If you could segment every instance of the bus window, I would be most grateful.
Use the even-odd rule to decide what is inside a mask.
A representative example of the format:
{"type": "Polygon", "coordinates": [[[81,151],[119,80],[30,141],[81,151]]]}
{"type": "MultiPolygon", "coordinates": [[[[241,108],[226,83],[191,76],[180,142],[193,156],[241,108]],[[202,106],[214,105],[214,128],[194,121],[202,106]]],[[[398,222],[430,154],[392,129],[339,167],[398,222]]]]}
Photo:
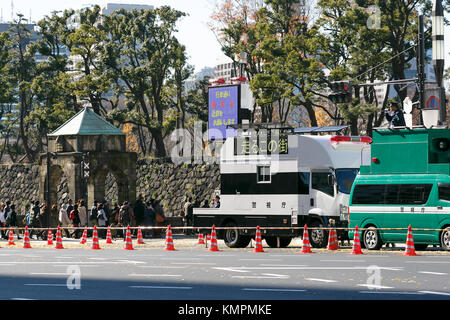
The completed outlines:
{"type": "Polygon", "coordinates": [[[399,204],[406,205],[421,205],[427,203],[432,188],[432,184],[402,184],[400,187],[399,204]]]}
{"type": "Polygon", "coordinates": [[[358,204],[359,205],[364,204],[362,205],[371,204],[384,204],[384,197],[385,185],[356,185],[353,193],[352,204],[354,205],[358,204]]]}
{"type": "Polygon", "coordinates": [[[323,192],[331,196],[334,196],[334,187],[328,183],[328,177],[329,173],[327,172],[313,172],[312,175],[312,189],[318,190],[323,192]]]}
{"type": "Polygon", "coordinates": [[[448,201],[450,201],[450,184],[439,183],[438,186],[439,200],[448,201]]]}

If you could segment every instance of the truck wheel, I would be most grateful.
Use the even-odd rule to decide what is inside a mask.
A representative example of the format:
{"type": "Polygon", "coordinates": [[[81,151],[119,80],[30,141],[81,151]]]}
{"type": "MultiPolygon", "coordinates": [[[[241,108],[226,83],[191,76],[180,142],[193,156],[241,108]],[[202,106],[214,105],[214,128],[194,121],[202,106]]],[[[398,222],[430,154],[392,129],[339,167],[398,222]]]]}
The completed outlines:
{"type": "MultiPolygon", "coordinates": [[[[289,245],[292,240],[292,238],[290,237],[280,237],[279,246],[281,248],[285,248],[289,245]]],[[[265,240],[269,247],[273,248],[277,248],[277,237],[266,237],[265,240]]]]}
{"type": "Polygon", "coordinates": [[[383,243],[382,243],[378,230],[374,227],[372,226],[363,232],[363,240],[365,248],[369,250],[379,250],[381,247],[383,243]]]}
{"type": "Polygon", "coordinates": [[[450,251],[450,228],[448,227],[443,231],[442,231],[440,239],[440,243],[443,250],[450,251]]]}
{"type": "MultiPolygon", "coordinates": [[[[224,241],[226,245],[227,246],[231,248],[243,248],[247,247],[250,242],[251,238],[250,236],[240,235],[237,229],[227,229],[228,230],[224,230],[224,241]]],[[[226,224],[226,228],[232,228],[236,227],[236,224],[232,222],[226,224]]]]}
{"type": "Polygon", "coordinates": [[[325,248],[327,245],[328,238],[328,234],[325,230],[321,229],[324,227],[322,223],[318,221],[313,221],[311,224],[311,228],[320,228],[318,229],[312,229],[308,231],[309,235],[310,243],[313,248],[325,248]]]}

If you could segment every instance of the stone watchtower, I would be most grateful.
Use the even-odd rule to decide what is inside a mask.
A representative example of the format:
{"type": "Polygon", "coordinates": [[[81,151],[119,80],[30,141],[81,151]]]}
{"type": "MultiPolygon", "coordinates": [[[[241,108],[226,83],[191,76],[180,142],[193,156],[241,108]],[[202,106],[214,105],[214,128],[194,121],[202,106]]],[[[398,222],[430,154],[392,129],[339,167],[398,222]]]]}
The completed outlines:
{"type": "Polygon", "coordinates": [[[58,188],[63,177],[67,177],[68,196],[75,203],[80,199],[87,201],[86,208],[92,206],[94,199],[101,201],[105,198],[105,181],[108,173],[112,174],[117,182],[118,198],[119,203],[126,201],[134,201],[136,197],[136,171],[137,153],[126,151],[126,137],[124,133],[96,113],[90,108],[84,108],[56,130],[48,135],[48,153],[40,155],[40,200],[50,200],[50,204],[59,203],[58,194],[58,188]]]}

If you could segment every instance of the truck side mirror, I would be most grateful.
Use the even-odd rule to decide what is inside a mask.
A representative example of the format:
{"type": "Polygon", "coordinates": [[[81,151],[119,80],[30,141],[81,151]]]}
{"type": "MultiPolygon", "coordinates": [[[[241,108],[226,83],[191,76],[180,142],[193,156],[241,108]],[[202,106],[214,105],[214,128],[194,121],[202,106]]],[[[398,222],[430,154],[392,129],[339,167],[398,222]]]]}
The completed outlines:
{"type": "Polygon", "coordinates": [[[334,175],[332,174],[328,174],[328,185],[330,186],[334,186],[335,178],[334,180],[334,175]]]}

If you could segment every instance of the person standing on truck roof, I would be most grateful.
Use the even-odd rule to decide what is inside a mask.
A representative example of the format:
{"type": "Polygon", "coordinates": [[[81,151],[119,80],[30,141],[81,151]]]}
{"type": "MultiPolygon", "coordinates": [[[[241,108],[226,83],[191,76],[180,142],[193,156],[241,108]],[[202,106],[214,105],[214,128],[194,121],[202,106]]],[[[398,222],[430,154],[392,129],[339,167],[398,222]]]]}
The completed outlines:
{"type": "Polygon", "coordinates": [[[390,128],[402,126],[406,126],[405,120],[404,118],[403,111],[399,109],[398,103],[394,101],[392,101],[390,105],[390,110],[389,112],[386,108],[385,112],[385,116],[388,122],[390,122],[389,126],[390,128]]]}

